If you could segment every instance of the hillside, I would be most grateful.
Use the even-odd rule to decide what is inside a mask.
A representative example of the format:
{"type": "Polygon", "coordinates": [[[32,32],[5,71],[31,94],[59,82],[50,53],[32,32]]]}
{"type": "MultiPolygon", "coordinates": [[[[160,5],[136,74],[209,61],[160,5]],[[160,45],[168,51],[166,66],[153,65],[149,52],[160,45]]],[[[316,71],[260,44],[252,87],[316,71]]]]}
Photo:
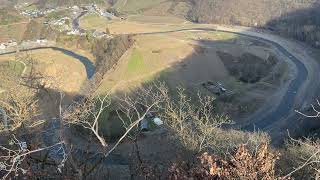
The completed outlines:
{"type": "Polygon", "coordinates": [[[301,41],[307,42],[309,44],[316,47],[320,46],[320,35],[319,5],[320,0],[234,0],[158,0],[154,1],[148,0],[118,0],[113,7],[122,13],[129,14],[136,14],[138,13],[146,15],[167,16],[176,16],[183,17],[193,22],[201,23],[227,24],[264,28],[274,31],[284,36],[289,36],[301,41]]]}
{"type": "Polygon", "coordinates": [[[225,24],[260,27],[275,31],[285,36],[289,36],[308,43],[311,45],[319,47],[319,28],[320,24],[319,15],[319,0],[281,0],[277,1],[269,0],[216,0],[212,1],[208,0],[193,0],[191,4],[193,5],[188,14],[188,19],[194,22],[203,23],[210,23],[225,24]]]}
{"type": "Polygon", "coordinates": [[[273,19],[278,18],[288,13],[299,9],[304,8],[312,7],[317,0],[276,0],[278,1],[270,0],[213,0],[192,0],[193,7],[191,9],[188,17],[193,21],[201,23],[212,23],[235,24],[247,26],[263,26],[269,21],[273,19]]]}

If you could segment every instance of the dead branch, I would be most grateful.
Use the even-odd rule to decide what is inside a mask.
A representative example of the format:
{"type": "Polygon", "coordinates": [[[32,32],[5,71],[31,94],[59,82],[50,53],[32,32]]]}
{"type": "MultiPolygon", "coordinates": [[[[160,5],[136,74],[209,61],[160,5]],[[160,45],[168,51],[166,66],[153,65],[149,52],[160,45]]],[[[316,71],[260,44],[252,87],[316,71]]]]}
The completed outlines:
{"type": "MultiPolygon", "coordinates": [[[[308,118],[316,118],[320,117],[320,110],[317,110],[313,104],[311,104],[311,106],[313,110],[316,114],[314,115],[308,115],[304,113],[303,113],[300,111],[296,110],[294,111],[301,115],[308,118]]],[[[317,102],[318,107],[320,108],[320,101],[318,100],[316,100],[317,102]]]]}
{"type": "MultiPolygon", "coordinates": [[[[22,166],[23,161],[31,154],[42,151],[64,144],[64,142],[59,142],[50,146],[33,150],[29,150],[25,142],[19,141],[13,134],[13,138],[10,144],[11,148],[6,147],[1,145],[0,150],[3,152],[0,154],[5,154],[0,156],[0,170],[6,172],[2,179],[5,180],[9,175],[13,173],[13,174],[18,175],[20,171],[23,174],[25,174],[29,171],[23,167],[22,166]]],[[[64,159],[62,163],[66,162],[65,161],[64,159]]]]}
{"type": "MultiPolygon", "coordinates": [[[[288,130],[288,135],[290,142],[302,147],[307,147],[307,149],[304,149],[305,153],[307,153],[310,155],[305,158],[303,157],[296,157],[294,158],[299,158],[302,160],[302,164],[297,167],[295,167],[293,171],[289,172],[285,177],[286,178],[291,176],[295,173],[303,169],[304,168],[309,168],[313,169],[316,173],[318,173],[320,169],[319,170],[320,160],[320,153],[319,144],[311,141],[310,139],[305,138],[305,140],[298,140],[291,137],[289,132],[288,130]]],[[[294,148],[297,148],[295,145],[294,148]]]]}
{"type": "Polygon", "coordinates": [[[60,105],[59,110],[60,108],[61,117],[64,122],[68,124],[72,124],[79,125],[86,129],[90,130],[97,138],[103,147],[104,147],[108,146],[104,138],[99,133],[99,121],[101,116],[104,111],[110,104],[110,100],[109,95],[107,95],[103,97],[99,97],[96,99],[89,97],[84,98],[78,101],[76,101],[67,108],[65,109],[60,105]]]}

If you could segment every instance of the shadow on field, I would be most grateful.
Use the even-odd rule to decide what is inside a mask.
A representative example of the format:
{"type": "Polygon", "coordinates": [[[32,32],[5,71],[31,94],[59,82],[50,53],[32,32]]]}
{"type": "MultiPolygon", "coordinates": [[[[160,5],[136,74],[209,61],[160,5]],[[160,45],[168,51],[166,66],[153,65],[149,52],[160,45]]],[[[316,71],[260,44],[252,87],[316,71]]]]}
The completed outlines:
{"type": "MultiPolygon", "coordinates": [[[[267,96],[272,96],[272,93],[280,86],[286,83],[282,80],[283,72],[280,71],[284,64],[283,60],[279,58],[275,52],[270,51],[273,46],[270,42],[241,35],[237,36],[223,40],[193,40],[197,42],[192,44],[193,52],[182,60],[178,60],[168,68],[160,72],[151,80],[142,84],[141,87],[146,87],[158,82],[165,82],[171,94],[175,97],[177,88],[180,87],[184,88],[186,93],[194,102],[200,92],[203,95],[213,96],[216,98],[215,105],[215,109],[218,114],[225,114],[230,116],[236,123],[235,127],[250,130],[247,126],[259,121],[261,119],[254,119],[248,122],[244,119],[254,112],[257,108],[262,105],[267,96]]],[[[151,53],[160,53],[158,49],[154,48],[151,53]]],[[[121,96],[123,92],[118,92],[114,95],[121,96]]],[[[259,129],[263,130],[266,125],[262,125],[259,129]]],[[[131,91],[135,91],[134,87],[131,91]]]]}

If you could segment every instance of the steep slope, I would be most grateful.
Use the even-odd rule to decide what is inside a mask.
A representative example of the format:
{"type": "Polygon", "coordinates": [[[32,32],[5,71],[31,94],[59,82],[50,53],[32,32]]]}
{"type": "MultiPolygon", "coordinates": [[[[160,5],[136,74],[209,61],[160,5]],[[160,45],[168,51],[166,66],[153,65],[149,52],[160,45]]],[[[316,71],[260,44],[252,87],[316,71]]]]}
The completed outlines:
{"type": "Polygon", "coordinates": [[[273,19],[281,17],[285,14],[299,9],[304,8],[312,7],[317,0],[190,0],[193,5],[190,11],[189,16],[190,20],[197,22],[204,23],[215,23],[234,24],[250,26],[256,25],[261,26],[265,25],[269,21],[273,19]]]}
{"type": "Polygon", "coordinates": [[[284,36],[289,36],[309,44],[313,46],[320,47],[320,13],[319,8],[320,0],[193,0],[189,2],[193,5],[188,14],[188,19],[194,22],[203,23],[232,24],[230,25],[252,26],[266,28],[277,32],[284,36]]]}

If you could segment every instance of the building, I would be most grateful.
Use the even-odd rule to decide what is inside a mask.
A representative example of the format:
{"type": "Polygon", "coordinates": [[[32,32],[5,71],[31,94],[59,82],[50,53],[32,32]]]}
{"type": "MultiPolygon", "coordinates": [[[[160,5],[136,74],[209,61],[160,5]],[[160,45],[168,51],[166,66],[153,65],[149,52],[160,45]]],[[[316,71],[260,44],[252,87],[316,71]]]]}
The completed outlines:
{"type": "Polygon", "coordinates": [[[47,39],[41,38],[36,41],[36,42],[40,44],[41,43],[47,43],[49,41],[45,40],[47,39]]]}
{"type": "Polygon", "coordinates": [[[77,29],[67,32],[67,35],[79,35],[80,34],[78,29],[77,29]]]}
{"type": "Polygon", "coordinates": [[[2,50],[6,49],[6,45],[4,44],[0,44],[0,49],[2,50]]]}
{"type": "Polygon", "coordinates": [[[95,31],[94,33],[93,31],[93,36],[96,38],[101,38],[107,35],[105,32],[103,32],[95,31]]]}
{"type": "Polygon", "coordinates": [[[7,46],[13,47],[11,46],[17,46],[18,45],[16,41],[15,40],[11,40],[7,42],[7,46]]]}

